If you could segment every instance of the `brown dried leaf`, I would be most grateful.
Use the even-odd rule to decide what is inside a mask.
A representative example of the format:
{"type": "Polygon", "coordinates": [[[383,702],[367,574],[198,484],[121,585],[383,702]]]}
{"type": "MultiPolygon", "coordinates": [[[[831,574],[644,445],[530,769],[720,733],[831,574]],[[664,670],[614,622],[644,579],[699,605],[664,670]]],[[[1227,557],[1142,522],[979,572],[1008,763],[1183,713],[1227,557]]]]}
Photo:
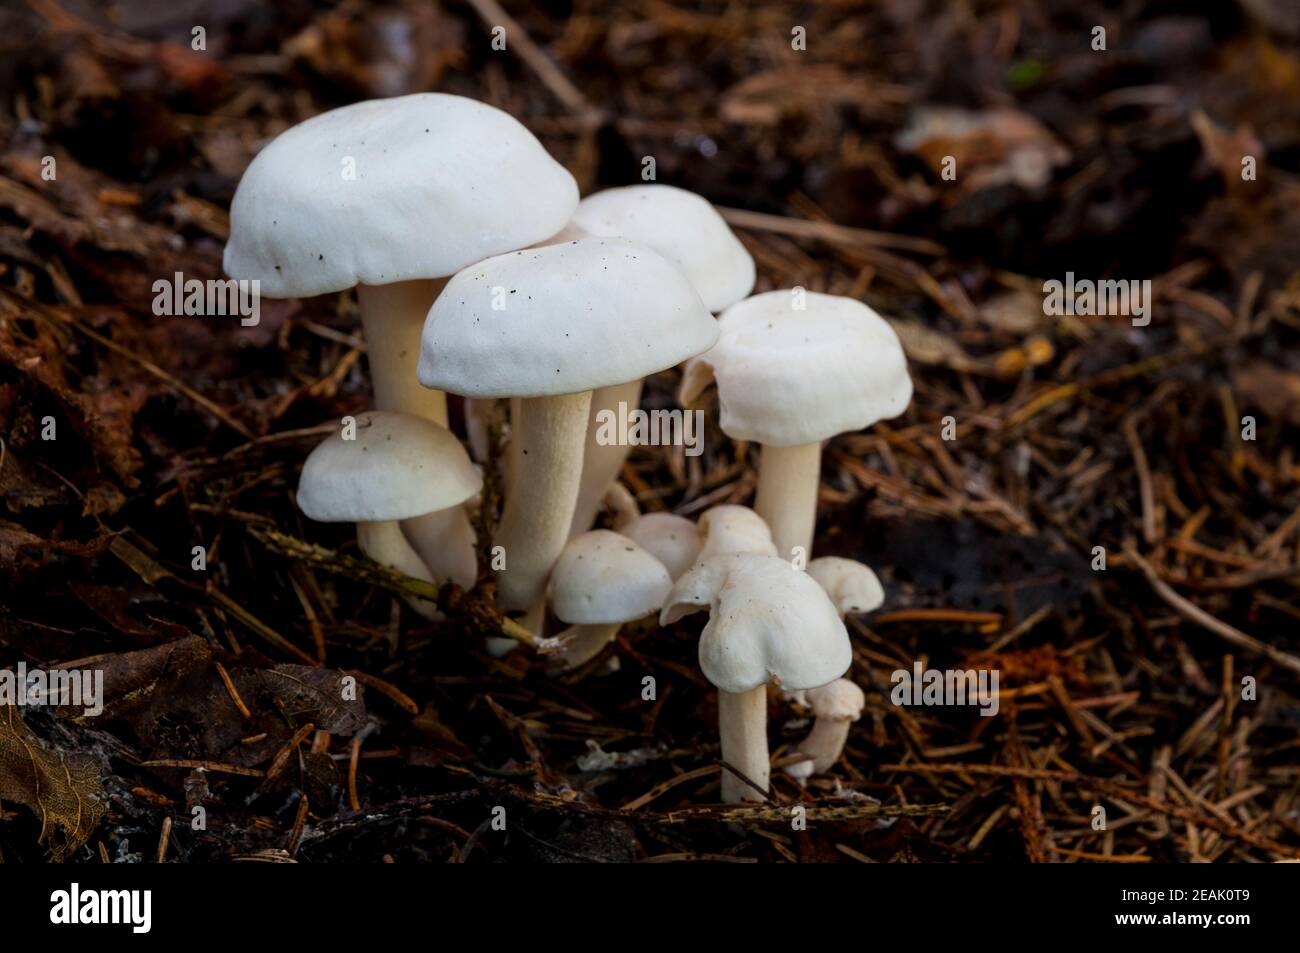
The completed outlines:
{"type": "Polygon", "coordinates": [[[0,801],[11,801],[24,805],[40,818],[42,826],[38,842],[49,845],[53,861],[61,861],[77,850],[89,839],[105,812],[106,798],[94,761],[81,755],[50,751],[21,719],[15,706],[2,706],[0,710],[0,801]]]}
{"type": "Polygon", "coordinates": [[[356,701],[344,701],[343,674],[332,670],[302,665],[282,664],[256,673],[259,683],[271,693],[286,715],[297,723],[312,722],[321,730],[340,735],[352,735],[366,724],[365,709],[360,686],[356,686],[356,701]]]}
{"type": "Polygon", "coordinates": [[[1054,167],[1065,164],[1070,158],[1069,150],[1044,126],[1027,113],[1008,108],[976,111],[947,107],[923,107],[916,110],[908,127],[898,134],[895,141],[899,149],[917,156],[937,175],[944,174],[946,158],[955,160],[956,184],[961,193],[969,194],[994,186],[1012,184],[1028,189],[1042,188],[1051,180],[1054,167]]]}
{"type": "Polygon", "coordinates": [[[37,567],[43,562],[46,550],[46,541],[11,522],[0,520],[0,570],[7,574],[18,576],[37,567]]]}

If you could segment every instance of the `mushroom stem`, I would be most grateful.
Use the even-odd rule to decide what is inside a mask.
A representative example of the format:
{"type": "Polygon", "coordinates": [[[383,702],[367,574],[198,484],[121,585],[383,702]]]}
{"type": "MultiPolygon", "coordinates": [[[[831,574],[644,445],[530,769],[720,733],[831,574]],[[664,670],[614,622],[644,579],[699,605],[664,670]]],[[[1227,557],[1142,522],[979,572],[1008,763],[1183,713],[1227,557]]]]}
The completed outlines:
{"type": "Polygon", "coordinates": [[[805,560],[811,558],[820,472],[821,443],[813,442],[787,447],[763,445],[761,449],[758,486],[754,509],[769,526],[780,556],[788,560],[793,558],[794,547],[802,547],[805,560]]]}
{"type": "Polygon", "coordinates": [[[820,717],[815,720],[814,725],[809,734],[798,746],[797,751],[811,759],[813,773],[821,773],[827,771],[835,764],[843,750],[852,723],[850,719],[820,717]]]}
{"type": "MultiPolygon", "coordinates": [[[[594,522],[604,496],[609,487],[617,478],[630,451],[630,446],[620,441],[602,442],[597,439],[600,428],[596,418],[603,411],[609,411],[618,420],[625,408],[629,412],[638,409],[644,382],[639,379],[632,382],[599,388],[593,391],[583,459],[582,480],[569,537],[576,536],[590,529],[594,522]]],[[[621,425],[616,424],[616,433],[621,432],[621,425]]]]}
{"type": "MultiPolygon", "coordinates": [[[[380,564],[426,582],[434,582],[430,571],[406,539],[398,521],[358,522],[357,528],[358,543],[361,550],[368,558],[380,564]]],[[[406,596],[405,601],[423,617],[435,621],[444,618],[434,605],[427,600],[406,596]]]]}
{"type": "Polygon", "coordinates": [[[554,670],[558,672],[570,671],[584,664],[597,656],[615,637],[620,628],[620,624],[578,624],[570,627],[557,635],[556,639],[568,639],[562,649],[553,656],[559,663],[554,670]]]}
{"type": "Polygon", "coordinates": [[[591,399],[590,390],[574,394],[520,399],[517,416],[512,422],[512,440],[517,442],[513,454],[515,465],[511,486],[494,542],[504,548],[506,565],[498,581],[499,603],[507,611],[525,611],[542,595],[547,576],[566,543],[581,481],[583,446],[591,399]]]}
{"type": "MultiPolygon", "coordinates": [[[[423,327],[430,306],[446,284],[446,279],[405,281],[384,285],[358,285],[357,292],[371,373],[376,409],[406,413],[425,418],[445,427],[449,424],[445,392],[420,386],[417,375],[423,327]]],[[[413,546],[437,580],[452,580],[463,587],[473,586],[476,575],[476,540],[465,507],[461,506],[405,521],[403,526],[413,546]]]]}
{"type": "MultiPolygon", "coordinates": [[[[766,723],[766,685],[737,694],[718,690],[719,725],[722,760],[764,791],[768,791],[770,771],[766,723]]],[[[762,800],[760,792],[724,767],[722,775],[721,794],[724,802],[731,803],[762,800]]]]}
{"type": "Polygon", "coordinates": [[[481,398],[465,398],[463,402],[466,435],[472,458],[478,463],[487,463],[491,450],[491,435],[490,431],[492,419],[495,412],[497,401],[493,399],[481,398]]]}
{"type": "Polygon", "coordinates": [[[426,418],[444,427],[448,424],[445,392],[422,387],[417,377],[423,327],[429,308],[446,283],[446,279],[432,280],[412,280],[377,286],[358,285],[357,293],[377,409],[402,412],[426,418]]]}
{"type": "Polygon", "coordinates": [[[478,567],[476,550],[477,540],[465,505],[458,506],[402,521],[402,530],[415,551],[439,581],[450,581],[467,590],[473,587],[477,580],[478,567]]]}

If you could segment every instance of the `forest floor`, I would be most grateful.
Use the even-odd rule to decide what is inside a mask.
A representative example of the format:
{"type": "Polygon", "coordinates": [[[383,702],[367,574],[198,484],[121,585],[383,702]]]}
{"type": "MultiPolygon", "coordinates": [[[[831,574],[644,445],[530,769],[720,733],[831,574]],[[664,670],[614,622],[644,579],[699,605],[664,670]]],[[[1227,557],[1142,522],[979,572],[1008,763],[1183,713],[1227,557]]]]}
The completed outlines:
{"type": "MultiPolygon", "coordinates": [[[[1285,2],[1130,2],[1115,10],[1087,0],[823,2],[798,8],[779,2],[506,3],[521,19],[504,22],[492,2],[184,0],[158,5],[31,0],[0,9],[0,667],[92,665],[105,671],[105,713],[0,707],[0,860],[413,860],[1195,861],[1300,858],[1300,459],[1300,16],[1285,2]],[[651,157],[657,181],[695,190],[721,207],[759,265],[759,290],[796,286],[859,297],[893,319],[909,355],[916,396],[906,415],[826,446],[816,553],[856,556],[877,569],[888,595],[881,611],[852,622],[855,678],[869,697],[840,765],[803,789],[776,770],[771,804],[720,808],[715,694],[695,663],[699,620],[625,628],[611,654],[558,679],[528,647],[492,659],[481,638],[499,626],[489,588],[445,595],[447,623],[422,623],[396,597],[402,581],[364,569],[348,526],[308,522],[292,502],[299,469],[311,446],[370,400],[363,346],[351,297],[262,302],[261,321],[154,316],[154,281],[220,275],[230,199],[244,167],[266,139],[314,113],[355,100],[428,89],[476,97],[520,117],[576,175],[583,191],[640,181],[651,157]],[[892,705],[891,672],[931,666],[998,670],[1000,711],[892,705]],[[1068,277],[1152,281],[1150,320],[1045,313],[1043,282],[1068,277]],[[364,706],[337,703],[346,677],[361,682],[364,706]],[[807,830],[792,828],[791,806],[805,805],[807,830]],[[492,49],[493,25],[505,25],[506,50],[492,49]]],[[[717,437],[697,459],[671,447],[635,449],[623,478],[644,507],[696,515],[710,504],[751,501],[757,450],[717,437]]],[[[769,705],[776,758],[803,735],[800,714],[774,694],[769,705]]],[[[647,407],[671,406],[676,370],[648,382],[647,407]]]]}

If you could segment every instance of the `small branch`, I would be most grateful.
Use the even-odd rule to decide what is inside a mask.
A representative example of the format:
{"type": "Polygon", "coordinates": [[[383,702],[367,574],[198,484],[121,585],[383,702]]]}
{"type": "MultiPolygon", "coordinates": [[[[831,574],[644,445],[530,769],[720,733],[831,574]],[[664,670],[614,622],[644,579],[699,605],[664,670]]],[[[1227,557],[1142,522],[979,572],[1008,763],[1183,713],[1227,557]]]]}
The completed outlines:
{"type": "Polygon", "coordinates": [[[943,246],[930,240],[799,218],[757,212],[718,206],[717,210],[728,224],[742,229],[771,232],[798,238],[818,239],[834,244],[867,246],[877,248],[890,248],[933,256],[941,256],[947,251],[943,246]]]}
{"type": "Polygon", "coordinates": [[[353,558],[259,525],[247,524],[247,531],[268,548],[283,555],[331,573],[401,594],[415,596],[432,602],[446,615],[459,618],[472,625],[485,635],[504,636],[528,645],[543,654],[549,654],[553,648],[549,640],[538,639],[524,626],[507,617],[496,607],[489,594],[479,587],[469,592],[449,581],[440,586],[404,575],[368,560],[353,558]]]}
{"type": "Polygon", "coordinates": [[[1300,675],[1300,659],[1251,636],[1216,618],[1177,593],[1161,579],[1156,569],[1128,543],[1122,549],[1126,557],[1139,567],[1156,593],[1179,614],[1205,628],[1231,644],[1253,655],[1263,655],[1280,666],[1300,675]]]}
{"type": "Polygon", "coordinates": [[[488,27],[503,27],[506,33],[508,49],[512,49],[541,80],[546,87],[561,101],[568,110],[595,128],[604,120],[600,110],[593,106],[544,51],[535,42],[519,22],[509,15],[496,0],[466,0],[488,27]]]}

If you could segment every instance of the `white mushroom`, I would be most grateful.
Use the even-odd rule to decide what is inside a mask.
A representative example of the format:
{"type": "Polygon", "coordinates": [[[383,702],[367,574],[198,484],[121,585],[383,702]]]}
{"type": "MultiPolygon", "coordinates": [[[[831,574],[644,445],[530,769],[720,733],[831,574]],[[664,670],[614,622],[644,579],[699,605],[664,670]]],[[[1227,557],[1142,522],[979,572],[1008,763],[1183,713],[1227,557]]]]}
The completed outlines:
{"type": "Polygon", "coordinates": [[[717,325],[679,269],[653,251],[622,240],[590,239],[531,249],[488,259],[455,275],[428,314],[423,336],[418,378],[425,385],[476,398],[519,398],[517,416],[512,413],[513,471],[495,543],[505,549],[506,568],[499,575],[499,601],[506,611],[527,611],[542,595],[549,572],[567,539],[577,500],[591,389],[642,377],[706,350],[716,339],[717,325]]]}
{"type": "Polygon", "coordinates": [[[847,739],[851,724],[860,718],[866,701],[863,691],[851,680],[840,678],[825,685],[806,691],[806,700],[816,720],[810,734],[798,745],[798,752],[806,757],[805,761],[796,762],[785,769],[791,776],[801,780],[814,773],[821,773],[830,769],[839,758],[847,739]]]}
{"type": "Polygon", "coordinates": [[[701,635],[698,654],[702,671],[719,690],[718,701],[722,760],[747,781],[724,769],[722,784],[723,801],[758,800],[767,789],[770,773],[766,726],[766,685],[774,681],[784,688],[799,690],[825,684],[846,671],[852,658],[847,632],[825,592],[806,574],[779,557],[744,553],[711,557],[696,564],[675,583],[659,616],[662,626],[707,606],[711,616],[701,635]]]}
{"type": "Polygon", "coordinates": [[[729,308],[719,319],[722,334],[713,349],[688,363],[681,386],[681,403],[689,405],[715,378],[718,386],[721,428],[734,439],[762,443],[756,510],[769,525],[781,556],[792,559],[797,546],[810,557],[815,524],[822,441],[840,433],[859,430],[902,412],[910,400],[912,388],[902,347],[888,322],[857,300],[795,289],[758,294],[729,308]]]}
{"type": "MultiPolygon", "coordinates": [[[[455,436],[430,420],[410,415],[378,411],[358,414],[354,439],[346,439],[342,429],[315,447],[304,464],[297,493],[297,505],[310,519],[335,522],[348,521],[357,523],[358,544],[364,554],[379,563],[430,583],[434,578],[404,536],[397,522],[458,505],[481,490],[481,477],[455,436]]],[[[438,615],[426,600],[410,599],[410,604],[429,619],[438,615]]]]}
{"type": "Polygon", "coordinates": [[[657,613],[673,584],[668,571],[655,556],[626,537],[608,530],[595,530],[576,537],[567,544],[556,563],[547,586],[553,613],[561,620],[572,626],[555,638],[567,641],[557,656],[560,670],[573,669],[594,658],[615,636],[621,625],[657,613]]]}
{"type": "MultiPolygon", "coordinates": [[[[620,237],[646,245],[680,267],[711,312],[718,313],[748,295],[755,283],[755,265],[751,256],[710,203],[694,193],[667,185],[645,184],[599,191],[580,201],[569,231],[595,237],[620,237]]],[[[582,533],[592,525],[607,487],[616,480],[630,449],[626,444],[598,442],[598,416],[603,410],[618,415],[622,406],[630,412],[639,408],[643,378],[599,388],[593,392],[583,466],[582,483],[570,534],[582,533]]]]}
{"type": "Polygon", "coordinates": [[[820,557],[811,561],[807,567],[808,574],[821,585],[834,602],[841,617],[852,614],[862,614],[879,608],[884,603],[884,591],[874,572],[866,565],[854,560],[840,557],[820,557]]]}
{"type": "MultiPolygon", "coordinates": [[[[416,377],[421,332],[428,309],[449,275],[477,261],[548,237],[564,226],[578,204],[577,183],[524,126],[504,111],[461,97],[433,92],[353,104],[315,116],[279,135],[258,154],[243,175],[231,205],[231,235],[224,254],[224,270],[235,279],[258,279],[261,293],[271,298],[315,296],[356,287],[377,409],[417,415],[447,426],[445,394],[420,387],[416,377]]],[[[476,571],[473,533],[463,509],[407,524],[405,531],[436,577],[472,585],[476,571]]]]}
{"type": "Polygon", "coordinates": [[[698,524],[702,546],[698,559],[703,559],[722,554],[748,553],[777,556],[777,549],[770,530],[762,518],[750,508],[732,504],[722,504],[709,509],[700,515],[698,524]]]}
{"type": "MultiPolygon", "coordinates": [[[[822,586],[834,603],[841,618],[872,611],[884,603],[884,592],[879,580],[870,568],[857,561],[840,557],[820,557],[811,561],[807,567],[808,574],[822,586]]],[[[807,691],[783,692],[785,699],[802,707],[808,707],[807,691]]],[[[793,770],[787,768],[787,773],[798,776],[793,770]]]]}
{"type": "Polygon", "coordinates": [[[657,512],[641,515],[620,526],[618,531],[658,559],[664,566],[673,580],[679,577],[696,562],[701,550],[701,537],[696,525],[687,518],[669,513],[657,512]]]}

